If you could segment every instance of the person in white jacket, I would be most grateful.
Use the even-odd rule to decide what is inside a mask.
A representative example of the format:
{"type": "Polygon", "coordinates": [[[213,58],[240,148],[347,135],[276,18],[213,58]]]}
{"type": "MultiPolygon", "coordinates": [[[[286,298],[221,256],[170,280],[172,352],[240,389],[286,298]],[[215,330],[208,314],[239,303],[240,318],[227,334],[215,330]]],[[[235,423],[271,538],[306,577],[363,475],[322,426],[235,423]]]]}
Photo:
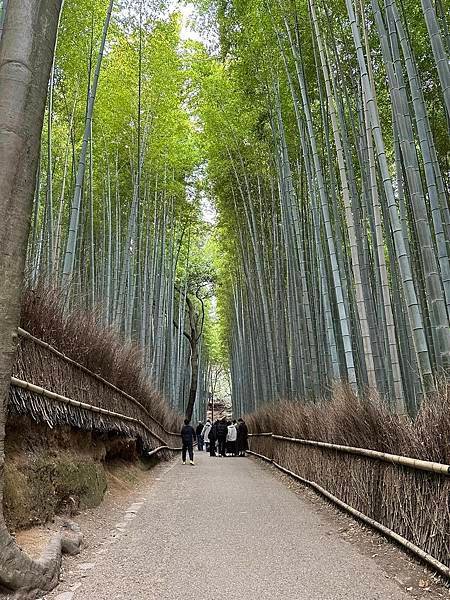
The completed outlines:
{"type": "Polygon", "coordinates": [[[206,453],[207,451],[208,453],[209,449],[210,442],[208,437],[212,426],[211,422],[208,418],[204,426],[201,434],[203,438],[204,442],[206,446],[206,453]]]}
{"type": "Polygon", "coordinates": [[[236,421],[233,421],[228,427],[227,441],[228,451],[234,456],[238,455],[237,454],[237,450],[236,446],[237,434],[236,421]]]}

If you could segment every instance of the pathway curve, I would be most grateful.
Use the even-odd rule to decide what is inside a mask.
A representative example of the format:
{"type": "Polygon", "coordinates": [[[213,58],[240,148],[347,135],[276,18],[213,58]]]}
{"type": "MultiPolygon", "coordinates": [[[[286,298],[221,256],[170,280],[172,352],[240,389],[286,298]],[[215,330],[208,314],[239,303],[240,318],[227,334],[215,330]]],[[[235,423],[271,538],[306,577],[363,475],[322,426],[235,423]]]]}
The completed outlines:
{"type": "Polygon", "coordinates": [[[75,585],[68,580],[51,597],[60,600],[193,600],[214,598],[234,600],[405,600],[410,598],[394,581],[387,579],[383,570],[375,561],[359,552],[357,547],[342,538],[310,502],[301,498],[275,477],[267,467],[250,458],[211,458],[204,453],[196,453],[197,466],[182,465],[178,461],[163,469],[161,475],[128,509],[122,522],[116,524],[117,536],[108,542],[86,563],[77,565],[79,572],[85,572],[75,585]]]}

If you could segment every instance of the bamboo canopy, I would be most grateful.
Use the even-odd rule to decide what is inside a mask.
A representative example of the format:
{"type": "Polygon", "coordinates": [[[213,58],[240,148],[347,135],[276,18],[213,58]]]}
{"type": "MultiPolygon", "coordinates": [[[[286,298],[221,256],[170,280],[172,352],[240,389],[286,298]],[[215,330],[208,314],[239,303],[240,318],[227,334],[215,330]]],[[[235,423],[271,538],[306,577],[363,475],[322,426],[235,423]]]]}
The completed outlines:
{"type": "Polygon", "coordinates": [[[373,389],[398,414],[416,415],[422,401],[450,371],[450,212],[448,204],[449,101],[448,30],[443,2],[421,1],[420,7],[396,0],[344,1],[328,6],[316,1],[287,3],[276,0],[237,1],[225,13],[215,0],[207,0],[215,19],[223,54],[212,55],[206,46],[193,51],[181,43],[176,16],[164,19],[142,4],[136,19],[117,18],[112,0],[93,0],[91,20],[77,3],[66,5],[61,15],[49,85],[27,256],[28,283],[33,291],[44,280],[63,288],[65,308],[97,310],[100,321],[140,347],[148,379],[175,409],[203,419],[217,366],[229,370],[234,413],[246,414],[271,400],[329,397],[334,385],[342,381],[361,397],[373,389]],[[215,219],[206,219],[203,202],[214,207],[215,219]],[[80,73],[79,64],[87,62],[87,72],[80,73]]]}

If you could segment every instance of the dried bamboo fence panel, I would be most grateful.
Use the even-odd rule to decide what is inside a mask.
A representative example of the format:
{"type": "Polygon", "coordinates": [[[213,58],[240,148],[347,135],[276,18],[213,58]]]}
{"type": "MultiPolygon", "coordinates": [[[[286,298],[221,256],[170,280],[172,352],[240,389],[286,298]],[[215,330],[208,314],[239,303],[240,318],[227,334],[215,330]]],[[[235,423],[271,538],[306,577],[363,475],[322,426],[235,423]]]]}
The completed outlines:
{"type": "Polygon", "coordinates": [[[166,456],[170,450],[178,450],[178,448],[170,448],[142,422],[131,417],[82,403],[62,396],[29,383],[13,378],[12,379],[9,408],[10,414],[30,416],[35,422],[44,422],[51,428],[60,425],[68,425],[84,430],[120,434],[140,441],[142,449],[147,455],[151,455],[158,451],[165,451],[166,456]]]}
{"type": "Polygon", "coordinates": [[[297,441],[279,436],[255,434],[251,438],[251,450],[308,481],[313,482],[346,504],[401,536],[435,558],[445,566],[450,568],[450,478],[448,474],[448,465],[442,465],[442,472],[394,463],[379,457],[376,452],[369,456],[344,451],[342,445],[322,444],[306,440],[297,441]]]}
{"type": "MultiPolygon", "coordinates": [[[[162,424],[154,418],[140,402],[72,360],[66,357],[50,346],[29,335],[20,335],[13,376],[19,379],[46,389],[65,397],[115,413],[121,414],[140,421],[147,426],[157,439],[163,441],[165,445],[175,448],[180,447],[180,434],[166,430],[162,424]]],[[[55,424],[67,423],[83,428],[88,426],[93,417],[81,416],[82,410],[70,405],[57,407],[51,400],[42,398],[36,393],[24,390],[18,391],[13,385],[10,400],[10,410],[22,415],[29,409],[29,415],[49,423],[56,419],[55,424]],[[69,419],[69,413],[74,414],[69,419]]],[[[125,432],[129,425],[122,425],[112,429],[125,432]]],[[[109,421],[107,416],[103,415],[102,431],[109,421]]],[[[155,447],[153,442],[150,448],[155,447]]]]}

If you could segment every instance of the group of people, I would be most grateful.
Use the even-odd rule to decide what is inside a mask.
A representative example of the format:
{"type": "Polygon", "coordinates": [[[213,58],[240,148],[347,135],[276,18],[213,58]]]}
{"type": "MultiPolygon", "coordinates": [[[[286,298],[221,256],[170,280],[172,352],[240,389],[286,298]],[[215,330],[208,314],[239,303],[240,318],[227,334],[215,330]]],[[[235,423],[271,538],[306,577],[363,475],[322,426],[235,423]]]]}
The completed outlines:
{"type": "Polygon", "coordinates": [[[220,420],[216,420],[213,424],[208,418],[204,426],[200,421],[196,429],[196,433],[198,450],[202,452],[204,444],[206,451],[210,453],[210,456],[217,456],[226,457],[227,455],[236,456],[245,456],[248,449],[248,429],[245,421],[241,418],[237,420],[227,420],[225,417],[220,420]]]}
{"type": "Polygon", "coordinates": [[[184,422],[184,425],[181,431],[182,443],[182,463],[186,464],[187,453],[189,456],[190,464],[194,465],[193,447],[195,439],[197,442],[198,450],[203,452],[203,446],[212,457],[216,456],[225,457],[229,455],[234,456],[245,456],[248,449],[248,429],[245,421],[241,418],[237,420],[229,421],[225,417],[220,420],[217,420],[213,423],[208,419],[205,424],[199,422],[195,431],[187,418],[184,422]]]}

